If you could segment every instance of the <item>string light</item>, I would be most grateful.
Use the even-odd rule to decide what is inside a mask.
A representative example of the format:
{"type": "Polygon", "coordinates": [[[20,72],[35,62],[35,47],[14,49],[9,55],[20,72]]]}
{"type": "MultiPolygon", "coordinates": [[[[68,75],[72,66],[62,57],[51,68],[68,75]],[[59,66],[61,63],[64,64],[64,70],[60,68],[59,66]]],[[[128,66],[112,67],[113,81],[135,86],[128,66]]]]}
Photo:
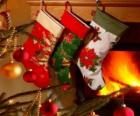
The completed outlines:
{"type": "Polygon", "coordinates": [[[40,88],[38,93],[39,95],[38,101],[37,114],[36,116],[40,116],[40,112],[41,104],[41,99],[42,95],[41,92],[41,88],[40,88]]]}
{"type": "Polygon", "coordinates": [[[16,32],[15,27],[14,27],[11,33],[10,38],[6,39],[6,43],[0,54],[0,58],[1,57],[8,51],[8,48],[11,43],[14,36],[16,32]]]}
{"type": "Polygon", "coordinates": [[[36,95],[33,101],[29,107],[28,107],[23,116],[29,116],[31,110],[34,106],[36,102],[38,102],[37,109],[36,116],[40,116],[40,112],[41,102],[41,97],[42,97],[41,93],[41,89],[40,88],[36,95]]]}
{"type": "Polygon", "coordinates": [[[0,52],[0,57],[2,57],[7,51],[8,53],[8,49],[11,45],[14,37],[14,46],[13,44],[14,48],[13,50],[17,49],[16,48],[17,42],[17,37],[15,36],[16,30],[16,28],[14,27],[12,27],[12,23],[11,17],[9,11],[8,13],[7,8],[6,6],[6,12],[5,10],[6,14],[5,18],[6,16],[7,25],[9,30],[12,28],[12,31],[9,38],[6,39],[5,45],[2,49],[1,54],[0,52]]]}

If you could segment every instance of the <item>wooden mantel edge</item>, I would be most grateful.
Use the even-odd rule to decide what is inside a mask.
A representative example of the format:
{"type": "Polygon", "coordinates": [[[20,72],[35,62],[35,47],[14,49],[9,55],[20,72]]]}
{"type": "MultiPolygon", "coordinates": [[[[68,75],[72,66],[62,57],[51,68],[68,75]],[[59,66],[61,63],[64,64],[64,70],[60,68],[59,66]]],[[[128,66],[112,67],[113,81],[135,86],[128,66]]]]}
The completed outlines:
{"type": "MultiPolygon", "coordinates": [[[[114,1],[116,2],[112,1],[106,1],[102,2],[103,5],[107,7],[140,7],[140,1],[135,1],[137,2],[131,1],[133,2],[127,1],[129,2],[119,1],[114,1]]],[[[94,1],[89,2],[77,1],[70,1],[71,5],[76,6],[96,6],[96,2],[94,1]]],[[[51,0],[49,1],[45,1],[46,4],[50,6],[63,6],[65,4],[66,0],[59,0],[61,1],[55,0],[51,0]]],[[[31,6],[32,5],[36,6],[40,4],[40,0],[27,0],[27,4],[28,2],[31,6]]]]}

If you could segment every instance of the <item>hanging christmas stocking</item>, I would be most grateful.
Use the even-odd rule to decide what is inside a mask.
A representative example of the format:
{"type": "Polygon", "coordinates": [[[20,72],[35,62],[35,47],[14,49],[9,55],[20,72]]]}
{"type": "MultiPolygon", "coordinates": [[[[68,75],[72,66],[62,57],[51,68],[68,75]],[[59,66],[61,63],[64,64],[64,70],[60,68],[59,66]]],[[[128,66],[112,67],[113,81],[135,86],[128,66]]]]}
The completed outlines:
{"type": "Polygon", "coordinates": [[[18,50],[14,53],[14,57],[17,61],[21,61],[24,65],[27,70],[23,76],[25,81],[34,83],[37,86],[42,88],[48,86],[50,78],[49,75],[48,66],[48,62],[49,58],[52,53],[58,38],[60,37],[62,32],[63,32],[64,26],[63,26],[55,19],[49,14],[48,13],[43,11],[44,10],[40,10],[33,28],[31,34],[34,37],[29,37],[25,42],[23,46],[23,49],[18,50]]]}
{"type": "Polygon", "coordinates": [[[96,37],[91,40],[81,51],[78,60],[77,64],[80,69],[84,79],[88,86],[93,90],[97,90],[102,88],[105,84],[102,74],[101,66],[102,64],[103,59],[104,59],[108,52],[113,46],[113,45],[117,43],[121,34],[128,28],[127,26],[121,23],[117,20],[113,18],[99,9],[97,8],[96,14],[95,15],[94,20],[92,20],[90,25],[96,29],[98,33],[96,37]]]}
{"type": "Polygon", "coordinates": [[[86,24],[80,19],[75,15],[73,13],[66,10],[65,11],[61,19],[61,23],[67,28],[65,30],[62,38],[63,38],[61,42],[54,53],[52,57],[52,64],[56,70],[57,75],[61,83],[70,83],[71,74],[70,73],[70,68],[71,60],[73,59],[76,52],[79,48],[80,47],[82,42],[87,34],[90,28],[87,24],[86,24]]]}

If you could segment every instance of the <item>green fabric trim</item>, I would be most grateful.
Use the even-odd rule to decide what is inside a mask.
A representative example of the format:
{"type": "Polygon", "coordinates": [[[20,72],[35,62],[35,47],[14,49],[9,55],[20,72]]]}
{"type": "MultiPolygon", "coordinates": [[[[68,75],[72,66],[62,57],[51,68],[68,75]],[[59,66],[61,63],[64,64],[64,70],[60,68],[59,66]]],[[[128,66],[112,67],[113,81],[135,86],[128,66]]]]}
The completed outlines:
{"type": "Polygon", "coordinates": [[[57,48],[52,57],[52,59],[54,63],[52,63],[52,65],[56,71],[57,72],[57,76],[61,83],[71,83],[72,79],[71,81],[71,78],[69,78],[70,70],[69,66],[63,66],[63,62],[65,58],[70,63],[79,47],[82,43],[82,40],[78,38],[78,36],[73,33],[72,32],[73,36],[73,37],[71,41],[69,42],[68,42],[64,39],[57,48]]]}
{"type": "Polygon", "coordinates": [[[65,84],[63,83],[70,83],[71,81],[71,79],[69,77],[70,70],[69,67],[63,67],[65,68],[60,68],[62,69],[57,72],[58,73],[58,77],[61,82],[61,83],[65,84]]]}
{"type": "Polygon", "coordinates": [[[57,49],[54,53],[52,57],[52,58],[55,62],[56,63],[52,64],[56,70],[59,70],[63,67],[62,64],[64,58],[70,61],[72,60],[75,54],[79,47],[82,43],[82,42],[78,37],[78,35],[77,37],[74,33],[73,36],[74,36],[72,41],[70,42],[72,43],[69,43],[65,40],[62,41],[60,45],[59,45],[57,49]]]}
{"type": "Polygon", "coordinates": [[[98,8],[97,7],[96,13],[93,19],[95,22],[96,23],[106,30],[107,31],[112,33],[118,36],[120,36],[128,27],[128,26],[122,23],[116,19],[110,16],[104,12],[102,11],[98,8]]]}

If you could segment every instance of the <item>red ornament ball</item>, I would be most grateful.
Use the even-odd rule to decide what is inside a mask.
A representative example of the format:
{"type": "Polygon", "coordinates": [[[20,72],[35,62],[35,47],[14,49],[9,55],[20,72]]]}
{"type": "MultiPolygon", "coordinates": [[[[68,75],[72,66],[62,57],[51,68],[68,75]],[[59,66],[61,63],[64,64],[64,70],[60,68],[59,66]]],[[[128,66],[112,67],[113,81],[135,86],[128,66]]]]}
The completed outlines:
{"type": "Polygon", "coordinates": [[[124,105],[120,107],[119,107],[114,111],[113,116],[134,116],[134,112],[131,108],[127,107],[124,105]]]}
{"type": "Polygon", "coordinates": [[[21,62],[22,61],[23,53],[23,49],[17,49],[15,52],[14,50],[13,57],[16,61],[21,62]]]}
{"type": "Polygon", "coordinates": [[[21,49],[17,49],[13,54],[13,57],[16,61],[20,62],[29,60],[31,57],[31,55],[23,48],[19,48],[21,49]]]}
{"type": "Polygon", "coordinates": [[[46,101],[47,102],[43,103],[40,109],[41,116],[56,116],[57,114],[58,109],[58,105],[52,102],[46,101]]]}
{"type": "Polygon", "coordinates": [[[33,71],[28,71],[24,73],[23,77],[24,81],[28,82],[31,83],[29,82],[34,82],[37,78],[37,74],[33,71]]]}
{"type": "Polygon", "coordinates": [[[48,78],[50,78],[49,73],[46,69],[44,72],[40,73],[34,83],[36,86],[40,88],[44,88],[48,87],[49,83],[50,83],[50,79],[48,78]]]}

